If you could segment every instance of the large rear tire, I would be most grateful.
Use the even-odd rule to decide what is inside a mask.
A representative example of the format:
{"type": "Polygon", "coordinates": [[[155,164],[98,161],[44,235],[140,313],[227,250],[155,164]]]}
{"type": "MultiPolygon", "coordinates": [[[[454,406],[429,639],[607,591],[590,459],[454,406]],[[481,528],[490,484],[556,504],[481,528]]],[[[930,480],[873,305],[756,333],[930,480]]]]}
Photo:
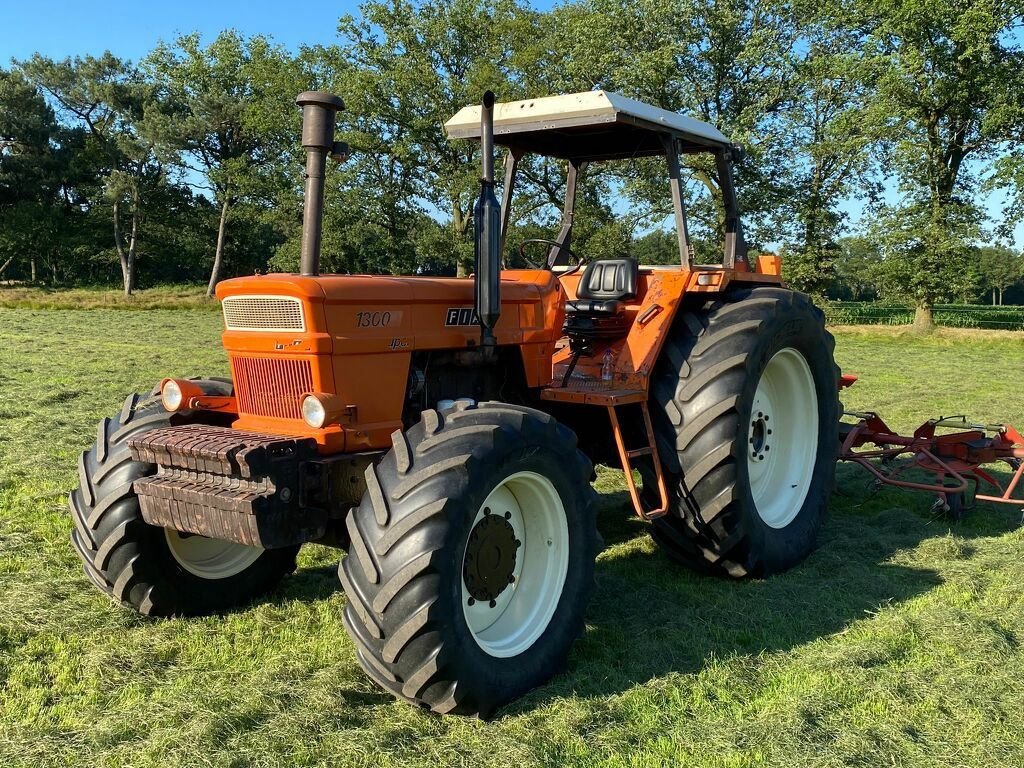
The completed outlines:
{"type": "MultiPolygon", "coordinates": [[[[118,415],[100,421],[96,443],[79,458],[79,486],[70,494],[69,503],[74,526],[71,538],[88,577],[103,593],[144,615],[198,615],[220,611],[243,604],[273,588],[283,576],[293,571],[298,547],[266,550],[199,536],[192,536],[150,525],[143,520],[132,482],[155,472],[155,465],[132,460],[127,440],[150,430],[175,424],[200,422],[204,413],[167,413],[156,395],[130,395],[118,415]]],[[[217,380],[196,381],[207,392],[230,395],[230,384],[217,380]]]]}
{"type": "Polygon", "coordinates": [[[824,326],[824,316],[805,295],[781,288],[765,287],[739,291],[703,309],[682,312],[666,344],[651,383],[652,416],[672,498],[671,513],[653,523],[651,535],[673,559],[700,571],[736,577],[771,575],[798,564],[813,550],[833,488],[838,437],[838,370],[833,360],[834,340],[824,326]]]}
{"type": "Polygon", "coordinates": [[[395,696],[436,712],[488,716],[497,708],[547,680],[563,666],[573,641],[582,633],[584,612],[592,587],[594,562],[598,547],[590,462],[577,450],[575,435],[546,413],[499,403],[483,403],[479,407],[446,412],[426,411],[419,425],[393,435],[393,447],[377,466],[367,469],[368,492],[347,520],[352,544],[338,571],[348,599],[343,621],[357,648],[359,662],[370,677],[395,696]]]}

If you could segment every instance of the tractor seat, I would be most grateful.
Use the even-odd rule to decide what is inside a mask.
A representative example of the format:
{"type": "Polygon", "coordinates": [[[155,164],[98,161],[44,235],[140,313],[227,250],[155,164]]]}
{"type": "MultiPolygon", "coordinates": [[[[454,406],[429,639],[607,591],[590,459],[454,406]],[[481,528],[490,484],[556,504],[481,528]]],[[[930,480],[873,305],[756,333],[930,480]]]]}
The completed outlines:
{"type": "Polygon", "coordinates": [[[625,334],[629,327],[628,319],[623,312],[624,301],[636,297],[638,277],[638,262],[635,258],[624,257],[615,259],[603,259],[589,263],[581,276],[577,289],[577,299],[566,302],[566,320],[564,330],[568,336],[582,339],[591,338],[613,338],[625,334]]]}
{"type": "Polygon", "coordinates": [[[613,315],[621,312],[623,300],[635,298],[638,278],[638,262],[635,258],[626,257],[615,259],[604,259],[591,262],[586,267],[579,281],[576,300],[567,302],[567,312],[572,314],[581,313],[586,314],[613,315]]]}

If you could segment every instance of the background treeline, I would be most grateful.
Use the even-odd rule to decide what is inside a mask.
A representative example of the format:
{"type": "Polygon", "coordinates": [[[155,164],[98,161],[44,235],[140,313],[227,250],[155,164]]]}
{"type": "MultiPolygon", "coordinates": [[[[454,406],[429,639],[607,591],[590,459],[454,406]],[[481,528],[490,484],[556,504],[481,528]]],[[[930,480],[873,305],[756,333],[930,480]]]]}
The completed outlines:
{"type": "MultiPolygon", "coordinates": [[[[464,273],[471,258],[472,207],[478,165],[471,144],[444,140],[442,122],[491,87],[505,100],[602,87],[710,121],[748,150],[737,171],[748,239],[754,247],[782,250],[791,284],[834,299],[906,302],[925,323],[936,302],[1024,303],[1024,259],[1007,245],[1024,206],[1024,51],[1020,36],[1024,0],[829,0],[785,2],[738,0],[582,0],[541,12],[518,0],[393,0],[364,3],[358,15],[340,18],[338,43],[287,51],[269,39],[226,32],[211,41],[190,35],[158,47],[137,64],[106,54],[56,61],[38,55],[0,70],[0,280],[66,285],[120,282],[126,293],[155,283],[204,281],[297,265],[301,214],[301,157],[296,93],[311,88],[331,89],[346,100],[341,137],[352,145],[352,157],[329,175],[324,269],[355,272],[464,273]],[[847,207],[866,208],[859,231],[850,232],[847,207]],[[1001,201],[997,211],[983,205],[994,196],[1001,201]]],[[[575,246],[591,257],[628,251],[649,263],[678,259],[662,165],[639,160],[613,168],[592,166],[586,175],[578,210],[575,246]]],[[[559,214],[563,168],[533,159],[524,168],[510,244],[528,236],[550,236],[559,214]]],[[[716,261],[720,218],[713,202],[719,183],[711,164],[691,158],[687,191],[699,261],[716,261]]]]}

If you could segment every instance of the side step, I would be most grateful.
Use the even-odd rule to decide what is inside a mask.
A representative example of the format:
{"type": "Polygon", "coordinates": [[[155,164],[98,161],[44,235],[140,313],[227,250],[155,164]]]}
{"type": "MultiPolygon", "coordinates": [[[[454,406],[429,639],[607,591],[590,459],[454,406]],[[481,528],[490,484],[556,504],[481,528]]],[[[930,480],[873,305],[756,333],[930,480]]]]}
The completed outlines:
{"type": "Polygon", "coordinates": [[[646,399],[637,402],[642,412],[643,424],[647,445],[639,448],[627,449],[616,411],[618,404],[610,402],[607,407],[617,448],[622,465],[626,483],[636,514],[645,521],[650,521],[665,515],[669,509],[669,498],[651,421],[646,399]],[[660,505],[654,509],[647,509],[640,498],[633,474],[632,459],[643,456],[650,456],[656,477],[660,505]]]}
{"type": "Polygon", "coordinates": [[[133,487],[139,498],[143,518],[148,524],[271,550],[323,538],[329,518],[326,505],[308,504],[314,498],[323,499],[323,476],[317,459],[317,446],[312,438],[291,438],[205,425],[187,425],[152,430],[128,442],[134,460],[157,464],[157,475],[136,480],[133,487]]]}
{"type": "Polygon", "coordinates": [[[603,407],[607,409],[618,453],[627,486],[636,515],[642,520],[650,521],[668,514],[670,503],[663,470],[657,448],[655,435],[648,408],[648,395],[645,390],[633,389],[618,389],[603,382],[587,382],[566,387],[550,387],[541,391],[541,399],[550,401],[603,407]],[[656,477],[659,499],[658,507],[649,510],[641,499],[632,473],[633,469],[632,459],[650,455],[656,477]],[[631,449],[627,447],[616,408],[627,405],[638,405],[642,413],[642,426],[646,445],[631,449]]]}

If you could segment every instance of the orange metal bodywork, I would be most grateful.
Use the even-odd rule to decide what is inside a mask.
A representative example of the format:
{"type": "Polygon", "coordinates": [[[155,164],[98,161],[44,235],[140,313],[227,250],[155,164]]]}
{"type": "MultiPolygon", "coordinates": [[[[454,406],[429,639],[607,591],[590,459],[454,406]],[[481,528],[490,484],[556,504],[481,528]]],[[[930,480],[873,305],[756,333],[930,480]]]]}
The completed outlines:
{"type": "MultiPolygon", "coordinates": [[[[245,430],[311,436],[328,452],[369,450],[390,445],[390,434],[400,428],[412,352],[424,350],[471,350],[480,342],[478,325],[446,326],[446,316],[450,309],[473,309],[472,279],[333,275],[306,277],[294,275],[267,275],[224,281],[218,285],[217,296],[260,295],[290,296],[301,299],[305,308],[306,332],[272,332],[225,330],[222,341],[236,372],[241,359],[282,359],[308,362],[311,370],[311,391],[334,394],[352,408],[350,422],[313,430],[299,419],[246,413],[242,407],[234,427],[245,430]]],[[[549,271],[517,270],[502,272],[502,315],[496,327],[497,344],[517,347],[521,351],[528,387],[542,387],[551,381],[551,361],[564,319],[564,293],[558,280],[549,271]]]]}
{"type": "MultiPolygon", "coordinates": [[[[473,309],[474,280],[450,278],[326,275],[314,277],[277,274],[227,280],[217,286],[218,299],[246,295],[298,297],[303,303],[306,328],[303,332],[225,330],[222,337],[234,374],[239,415],[233,426],[241,430],[314,437],[325,454],[389,448],[393,431],[401,429],[412,354],[423,350],[471,350],[479,344],[478,325],[445,325],[450,309],[473,309]],[[298,389],[308,386],[308,391],[335,394],[346,407],[346,417],[322,429],[310,429],[298,415],[298,389]],[[263,392],[263,414],[246,405],[263,392]],[[288,393],[285,400],[264,397],[267,389],[288,393]]],[[[608,406],[607,396],[615,391],[631,394],[631,402],[647,390],[647,381],[682,298],[687,294],[707,294],[709,299],[737,281],[779,283],[779,276],[701,267],[693,268],[641,268],[637,298],[624,307],[632,323],[628,335],[597,347],[594,357],[581,359],[567,387],[560,386],[570,352],[560,344],[566,301],[575,297],[580,273],[558,276],[547,270],[503,270],[501,286],[502,313],[495,330],[498,344],[519,349],[528,387],[538,390],[542,399],[608,406]],[[614,358],[613,381],[600,380],[604,349],[611,347],[614,358]]]]}

